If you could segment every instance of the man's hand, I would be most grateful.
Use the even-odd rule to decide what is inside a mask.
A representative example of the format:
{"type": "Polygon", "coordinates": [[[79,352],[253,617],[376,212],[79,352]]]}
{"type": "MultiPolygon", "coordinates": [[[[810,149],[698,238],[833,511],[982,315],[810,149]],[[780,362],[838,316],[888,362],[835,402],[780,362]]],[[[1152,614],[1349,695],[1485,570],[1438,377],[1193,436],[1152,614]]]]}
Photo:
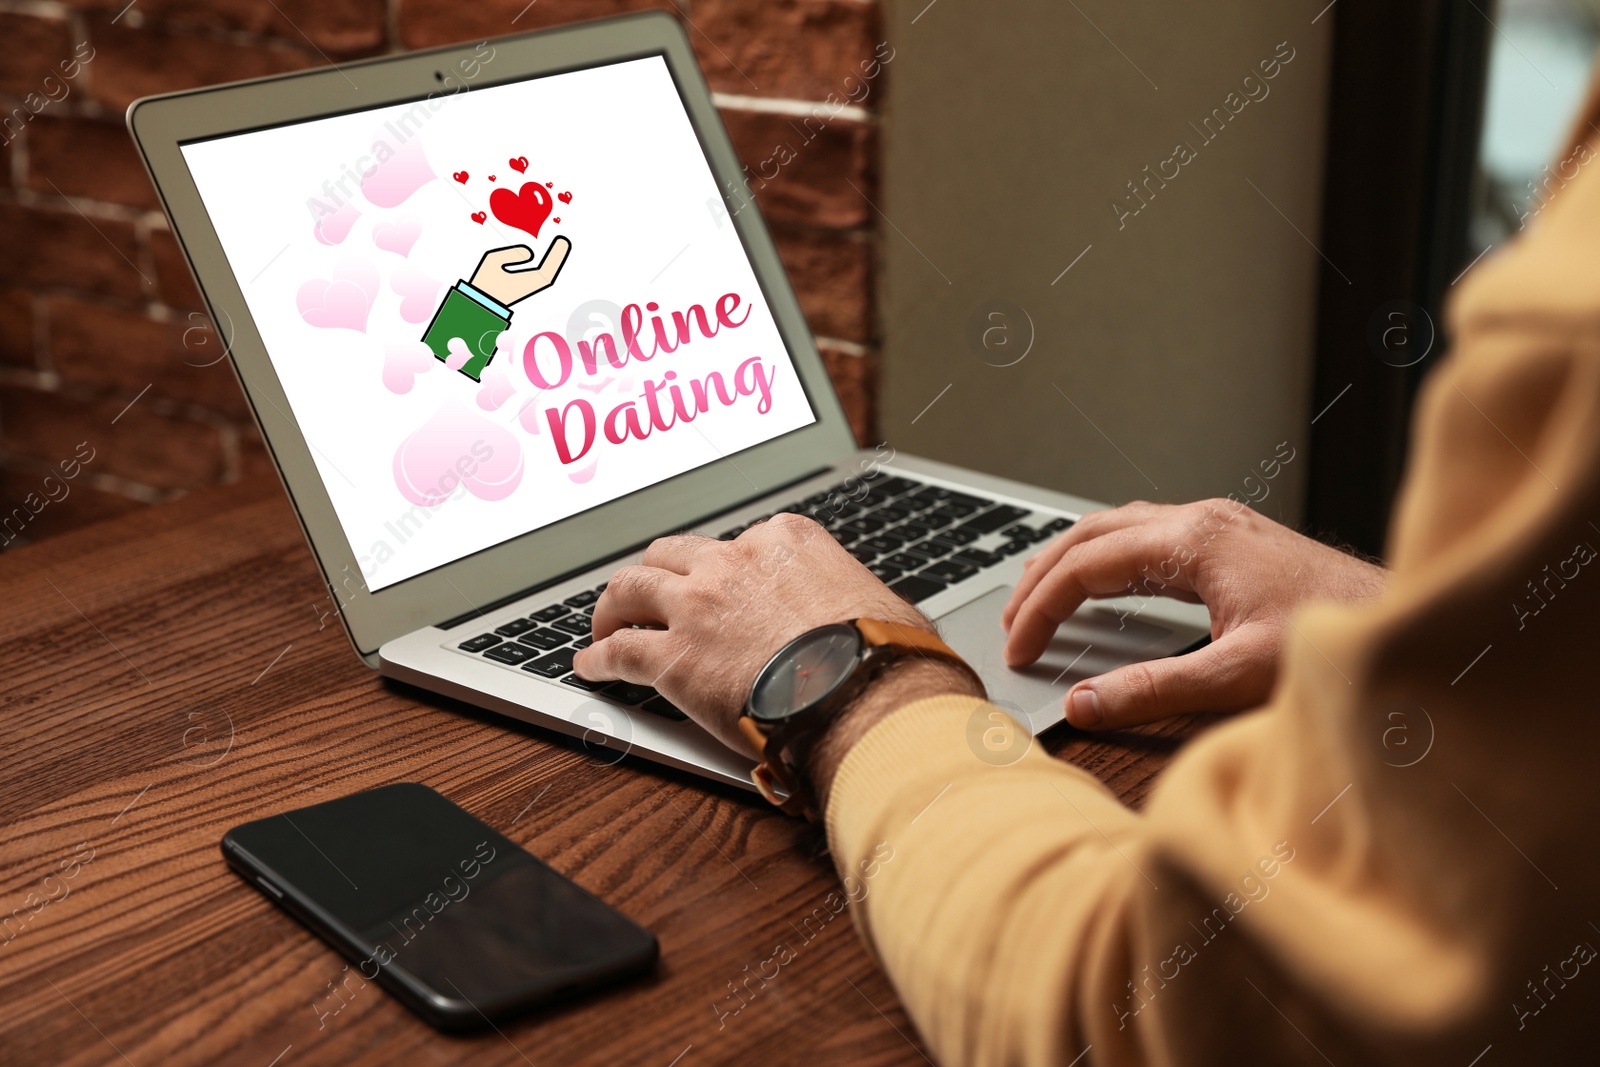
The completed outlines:
{"type": "Polygon", "coordinates": [[[472,286],[508,307],[554,284],[571,248],[571,243],[565,236],[556,236],[537,267],[530,266],[534,253],[530,247],[517,245],[491,250],[482,257],[469,282],[472,286]]]}
{"type": "Polygon", "coordinates": [[[1139,502],[1087,515],[1030,561],[1002,614],[1002,624],[1010,631],[1005,653],[1008,664],[1021,667],[1038,659],[1058,627],[1088,598],[1157,595],[1206,604],[1211,616],[1213,643],[1187,655],[1133,664],[1078,684],[1066,695],[1067,720],[1081,728],[1122,728],[1186,712],[1240,710],[1261,704],[1273,686],[1290,614],[1303,602],[1315,599],[1353,601],[1375,597],[1385,589],[1385,570],[1296,533],[1234,501],[1223,499],[1178,506],[1139,502]]]}
{"type": "Polygon", "coordinates": [[[617,570],[595,607],[592,624],[594,643],[575,656],[576,672],[590,679],[619,679],[652,686],[735,751],[749,751],[736,726],[756,674],[783,645],[801,634],[822,625],[869,617],[932,630],[929,620],[886,587],[812,519],[782,513],[727,542],[685,533],[656,540],[645,552],[641,564],[617,570]]]}

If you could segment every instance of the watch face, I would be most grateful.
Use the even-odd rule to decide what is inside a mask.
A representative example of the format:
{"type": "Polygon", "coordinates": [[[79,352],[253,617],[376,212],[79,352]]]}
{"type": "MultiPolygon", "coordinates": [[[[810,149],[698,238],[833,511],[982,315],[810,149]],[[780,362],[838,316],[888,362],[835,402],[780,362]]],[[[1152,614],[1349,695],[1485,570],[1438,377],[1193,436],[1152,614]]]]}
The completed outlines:
{"type": "Polygon", "coordinates": [[[752,689],[747,710],[753,718],[766,722],[781,721],[817,703],[831,693],[852,674],[861,656],[863,641],[855,626],[846,623],[827,626],[808,632],[781,650],[759,675],[752,689]]]}

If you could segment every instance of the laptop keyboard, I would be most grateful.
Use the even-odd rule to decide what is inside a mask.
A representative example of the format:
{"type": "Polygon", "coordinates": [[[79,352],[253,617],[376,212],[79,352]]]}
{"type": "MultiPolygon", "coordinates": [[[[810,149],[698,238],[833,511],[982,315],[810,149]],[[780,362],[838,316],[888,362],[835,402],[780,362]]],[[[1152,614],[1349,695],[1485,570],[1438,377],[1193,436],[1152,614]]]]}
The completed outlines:
{"type": "MultiPolygon", "coordinates": [[[[1037,524],[1027,508],[879,472],[850,480],[774,511],[809,515],[902,598],[916,604],[1072,526],[1072,520],[1056,516],[1037,524]]],[[[591,682],[573,674],[573,653],[591,643],[591,615],[605,582],[459,643],[459,650],[591,693],[611,702],[679,721],[687,717],[651,687],[624,682],[591,682]]],[[[721,532],[718,539],[729,540],[772,515],[766,515],[721,532]]]]}

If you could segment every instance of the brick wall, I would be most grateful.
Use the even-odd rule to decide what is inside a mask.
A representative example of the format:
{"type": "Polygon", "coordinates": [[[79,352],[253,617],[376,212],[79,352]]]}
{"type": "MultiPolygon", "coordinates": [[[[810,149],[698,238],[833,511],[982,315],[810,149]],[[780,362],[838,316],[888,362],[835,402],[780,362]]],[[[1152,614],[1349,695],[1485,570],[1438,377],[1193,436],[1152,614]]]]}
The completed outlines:
{"type": "Polygon", "coordinates": [[[671,10],[685,23],[859,438],[871,438],[877,362],[873,297],[875,218],[876,124],[887,72],[864,84],[859,75],[881,41],[877,0],[448,0],[0,0],[0,131],[6,167],[0,189],[0,520],[0,545],[14,546],[205,487],[270,474],[270,466],[206,317],[123,125],[126,105],[139,96],[398,51],[471,40],[651,7],[671,10]]]}

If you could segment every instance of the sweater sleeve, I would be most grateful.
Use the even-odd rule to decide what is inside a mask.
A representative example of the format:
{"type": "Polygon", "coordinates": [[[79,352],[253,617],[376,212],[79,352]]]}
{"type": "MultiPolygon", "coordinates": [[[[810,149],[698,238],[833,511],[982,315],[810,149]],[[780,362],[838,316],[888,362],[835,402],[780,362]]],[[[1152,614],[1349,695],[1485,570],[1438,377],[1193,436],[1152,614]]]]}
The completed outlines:
{"type": "Polygon", "coordinates": [[[1390,536],[1391,584],[1384,596],[1363,606],[1307,605],[1289,632],[1278,686],[1267,706],[1212,728],[1172,761],[1142,813],[1126,809],[1091,776],[1036,749],[1007,767],[984,761],[967,740],[970,720],[994,710],[977,700],[949,697],[915,702],[878,723],[846,757],[832,791],[826,822],[840,872],[862,882],[854,918],[940,1064],[1144,1064],[1469,1064],[1571,1062],[1592,1057],[1586,1022],[1600,979],[1586,974],[1600,944],[1600,861],[1589,842],[1600,815],[1592,761],[1600,746],[1595,659],[1600,622],[1600,244],[1600,176],[1579,172],[1516,243],[1475,267],[1450,309],[1455,352],[1431,374],[1416,415],[1413,453],[1390,536]]]}

